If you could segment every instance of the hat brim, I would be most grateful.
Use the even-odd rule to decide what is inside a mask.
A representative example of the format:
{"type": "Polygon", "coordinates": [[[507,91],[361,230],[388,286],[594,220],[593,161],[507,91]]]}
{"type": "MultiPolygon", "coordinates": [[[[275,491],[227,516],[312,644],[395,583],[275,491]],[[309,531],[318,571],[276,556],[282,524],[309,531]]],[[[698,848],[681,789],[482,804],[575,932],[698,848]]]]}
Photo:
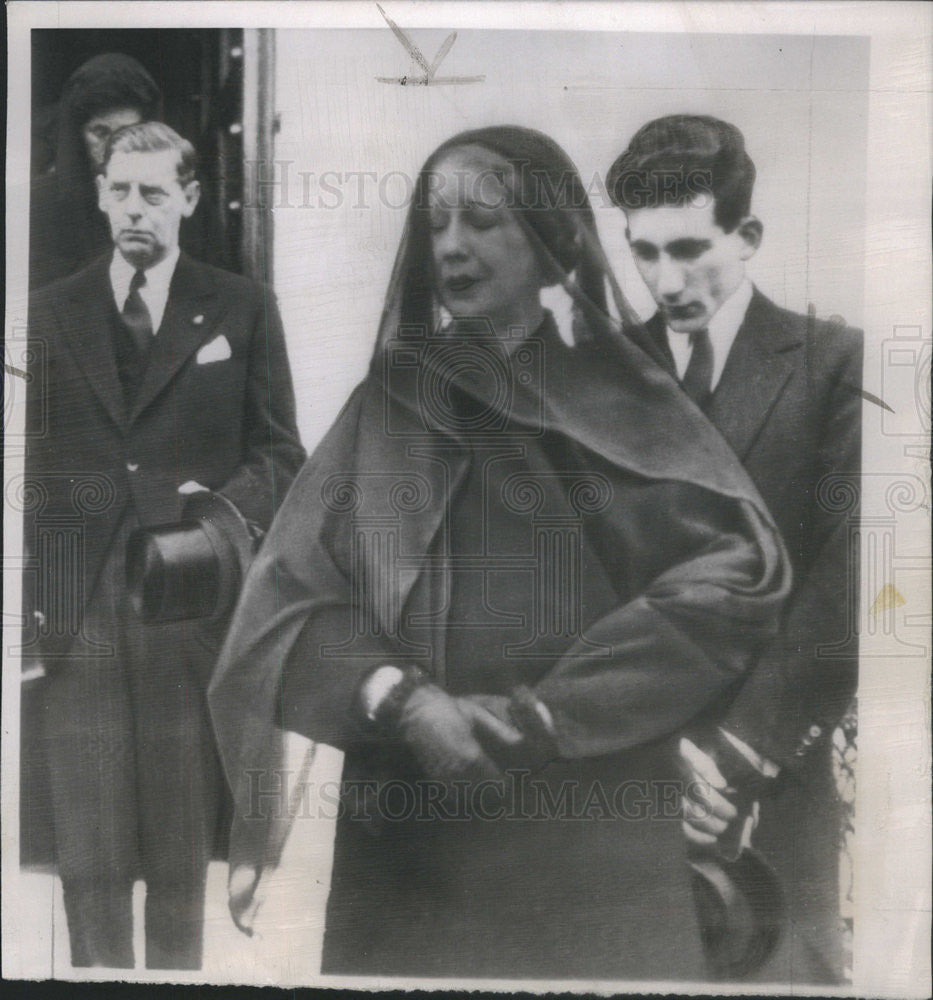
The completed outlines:
{"type": "Polygon", "coordinates": [[[127,544],[127,582],[133,606],[144,622],[155,624],[184,620],[198,620],[205,625],[225,625],[233,608],[252,560],[253,540],[248,523],[233,503],[221,494],[201,490],[186,499],[179,523],[138,528],[132,533],[127,544]]]}
{"type": "Polygon", "coordinates": [[[198,521],[206,528],[210,526],[220,531],[235,551],[242,582],[251,564],[253,555],[253,538],[246,520],[236,506],[222,494],[205,490],[191,494],[183,506],[182,521],[198,521]]]}
{"type": "Polygon", "coordinates": [[[713,977],[723,981],[744,979],[763,967],[777,947],[782,937],[786,915],[784,896],[778,879],[772,868],[756,851],[745,849],[734,861],[714,857],[694,858],[688,862],[693,874],[694,890],[704,951],[713,977]]]}

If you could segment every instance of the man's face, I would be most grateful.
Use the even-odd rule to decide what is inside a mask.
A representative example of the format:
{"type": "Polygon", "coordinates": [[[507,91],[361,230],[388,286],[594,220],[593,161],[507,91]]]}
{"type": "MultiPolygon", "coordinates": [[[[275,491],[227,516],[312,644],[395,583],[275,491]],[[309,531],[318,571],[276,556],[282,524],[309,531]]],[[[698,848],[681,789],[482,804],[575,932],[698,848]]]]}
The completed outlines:
{"type": "Polygon", "coordinates": [[[181,219],[193,214],[199,198],[199,186],[195,180],[183,188],[178,178],[179,153],[175,150],[160,150],[151,152],[114,152],[103,174],[98,178],[99,206],[108,216],[114,242],[126,260],[136,268],[147,268],[160,261],[177,246],[181,219]]]}
{"type": "Polygon", "coordinates": [[[103,166],[107,142],[114,131],[126,126],[140,123],[143,119],[139,109],[128,107],[107,109],[91,117],[84,125],[81,131],[89,158],[94,168],[98,169],[103,166]]]}
{"type": "Polygon", "coordinates": [[[670,328],[675,331],[689,333],[705,329],[716,312],[738,287],[744,277],[745,263],[757,250],[761,232],[760,224],[751,216],[728,234],[714,220],[714,202],[707,198],[689,204],[632,210],[627,213],[627,237],[638,269],[670,328]]]}

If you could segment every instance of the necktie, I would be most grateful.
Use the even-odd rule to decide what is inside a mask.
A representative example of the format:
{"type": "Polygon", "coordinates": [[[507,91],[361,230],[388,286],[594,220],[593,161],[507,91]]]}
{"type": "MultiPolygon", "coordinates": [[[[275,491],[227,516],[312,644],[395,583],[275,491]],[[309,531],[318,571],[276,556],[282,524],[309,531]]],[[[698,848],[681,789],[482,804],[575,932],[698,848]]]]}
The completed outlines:
{"type": "Polygon", "coordinates": [[[692,350],[688,366],[681,382],[682,388],[695,403],[702,408],[707,403],[711,393],[713,362],[713,353],[708,331],[704,329],[690,334],[692,350]]]}
{"type": "Polygon", "coordinates": [[[129,292],[122,311],[122,318],[125,325],[131,334],[135,345],[141,357],[145,358],[148,354],[152,343],[153,332],[151,315],[140,293],[140,288],[144,286],[146,282],[145,271],[137,270],[131,280],[129,292]]]}

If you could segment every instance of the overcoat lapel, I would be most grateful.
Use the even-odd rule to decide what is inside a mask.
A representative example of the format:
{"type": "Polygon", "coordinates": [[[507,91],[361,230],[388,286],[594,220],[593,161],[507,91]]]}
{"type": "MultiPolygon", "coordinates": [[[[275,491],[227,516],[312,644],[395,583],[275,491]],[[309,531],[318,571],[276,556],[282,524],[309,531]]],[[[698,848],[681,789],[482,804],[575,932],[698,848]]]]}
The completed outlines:
{"type": "Polygon", "coordinates": [[[83,280],[73,284],[67,302],[62,304],[62,327],[71,354],[111,419],[122,431],[126,420],[124,397],[116,366],[112,334],[112,320],[115,308],[109,277],[110,253],[90,267],[83,280]]]}
{"type": "Polygon", "coordinates": [[[711,421],[725,438],[740,460],[744,460],[767,420],[793,370],[795,358],[794,351],[803,343],[801,333],[771,302],[756,289],[741,327],[734,342],[721,377],[706,412],[711,421]]]}
{"type": "Polygon", "coordinates": [[[218,294],[208,271],[183,253],[179,257],[171,283],[164,316],[156,338],[142,384],[130,414],[130,423],[134,422],[162,391],[196,349],[209,338],[221,316],[225,304],[218,294]]]}
{"type": "MultiPolygon", "coordinates": [[[[794,350],[802,344],[801,331],[756,288],[744,320],[734,342],[719,382],[705,412],[729,444],[740,460],[746,457],[773,409],[794,367],[794,350]]],[[[676,380],[676,370],[666,342],[663,321],[659,313],[655,313],[644,325],[627,329],[628,337],[676,380]]]]}

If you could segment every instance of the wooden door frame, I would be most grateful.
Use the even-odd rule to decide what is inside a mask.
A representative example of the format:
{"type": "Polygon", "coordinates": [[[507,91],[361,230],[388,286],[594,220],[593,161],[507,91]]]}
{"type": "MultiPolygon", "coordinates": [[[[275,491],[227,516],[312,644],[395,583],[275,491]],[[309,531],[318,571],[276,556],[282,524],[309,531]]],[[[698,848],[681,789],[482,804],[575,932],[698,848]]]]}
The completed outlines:
{"type": "Polygon", "coordinates": [[[243,272],[255,280],[273,285],[273,222],[271,185],[263,182],[274,173],[275,95],[275,29],[243,29],[243,80],[242,125],[244,165],[253,165],[243,172],[244,181],[241,247],[243,272]]]}

